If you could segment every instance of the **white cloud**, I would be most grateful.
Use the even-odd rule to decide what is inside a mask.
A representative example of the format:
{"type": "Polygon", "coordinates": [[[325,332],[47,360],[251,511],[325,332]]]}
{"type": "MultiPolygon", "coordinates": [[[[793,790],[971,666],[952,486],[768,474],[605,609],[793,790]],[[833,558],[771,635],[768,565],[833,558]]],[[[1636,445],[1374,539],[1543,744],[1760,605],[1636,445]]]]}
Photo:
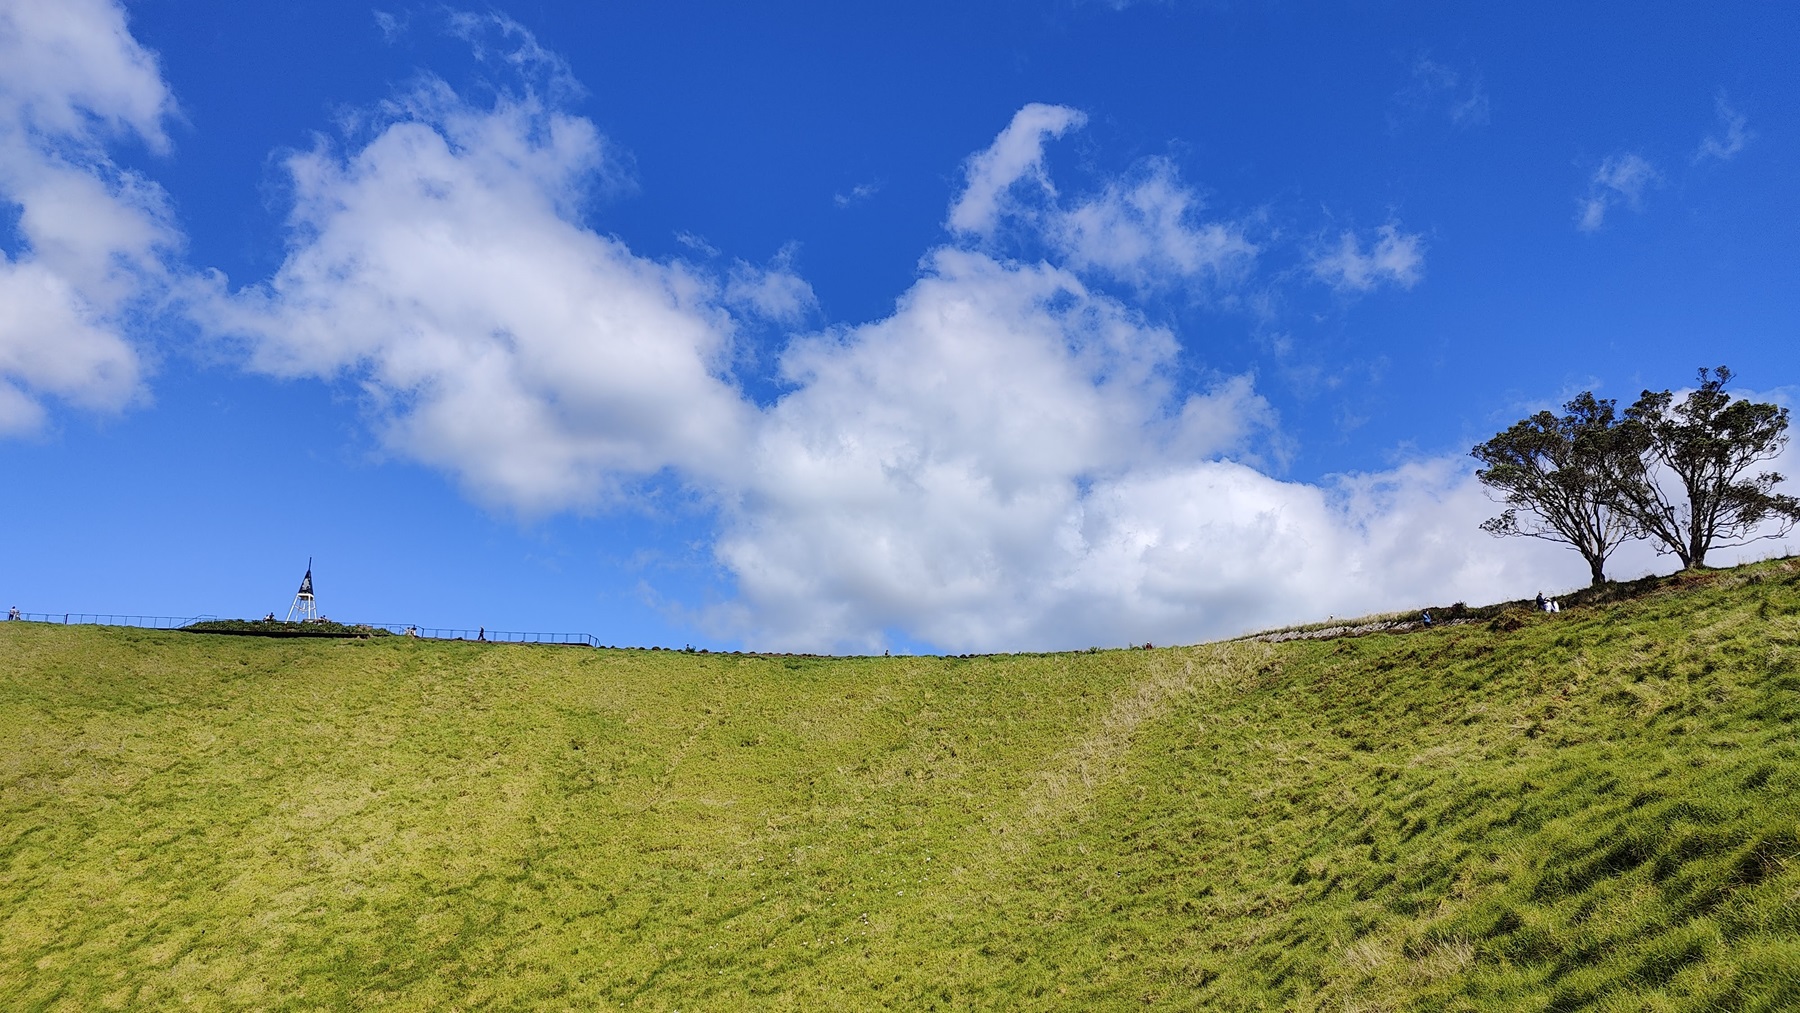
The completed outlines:
{"type": "MultiPolygon", "coordinates": [[[[652,262],[579,223],[575,215],[592,183],[607,172],[602,141],[588,121],[550,111],[537,97],[502,98],[489,110],[462,105],[441,85],[427,85],[425,93],[390,109],[398,116],[361,149],[341,154],[325,144],[287,159],[296,194],[293,250],[271,281],[201,307],[212,326],[249,338],[253,367],[279,375],[352,376],[364,385],[388,446],[458,476],[480,499],[534,513],[594,502],[622,477],[642,477],[670,468],[703,478],[717,475],[738,458],[750,410],[724,375],[734,331],[714,279],[681,264],[652,262]]],[[[743,281],[744,296],[777,313],[809,296],[777,271],[743,281]]]]}
{"type": "Polygon", "coordinates": [[[1351,231],[1342,232],[1336,245],[1319,250],[1310,258],[1308,266],[1314,278],[1344,292],[1369,292],[1385,282],[1410,289],[1422,278],[1424,263],[1423,237],[1417,233],[1402,233],[1397,225],[1390,223],[1380,227],[1370,248],[1364,253],[1362,241],[1351,231]]]}
{"type": "Polygon", "coordinates": [[[80,407],[98,410],[116,409],[129,400],[138,387],[140,367],[130,346],[94,314],[65,277],[43,264],[29,260],[14,262],[0,254],[0,434],[29,432],[42,426],[46,414],[40,401],[28,392],[56,395],[80,407]]]}
{"type": "Polygon", "coordinates": [[[1043,166],[1044,142],[1085,124],[1085,115],[1065,107],[1031,104],[1020,110],[991,146],[967,160],[967,187],[952,205],[948,225],[961,238],[991,239],[1002,219],[1016,219],[1030,233],[1048,244],[1064,266],[1085,274],[1098,274],[1143,290],[1181,282],[1229,286],[1249,276],[1259,250],[1239,222],[1201,220],[1205,202],[1197,192],[1183,184],[1172,161],[1159,156],[1144,160],[1127,176],[1106,181],[1099,192],[1063,202],[1043,166]],[[1035,200],[1020,199],[1013,187],[1027,177],[1036,184],[1035,200]]]}
{"type": "Polygon", "coordinates": [[[1111,181],[1101,192],[1053,215],[1045,225],[1071,269],[1098,270],[1142,288],[1163,280],[1205,278],[1223,282],[1240,280],[1250,271],[1259,250],[1235,223],[1198,221],[1198,214],[1205,205],[1194,192],[1181,184],[1174,165],[1165,158],[1150,159],[1136,179],[1111,181]]]}
{"type": "Polygon", "coordinates": [[[1641,210],[1643,194],[1647,189],[1660,183],[1661,176],[1652,163],[1637,153],[1618,153],[1605,159],[1592,177],[1589,195],[1578,203],[1577,226],[1582,231],[1592,232],[1602,228],[1609,209],[1622,202],[1635,211],[1641,210]]]}
{"type": "Polygon", "coordinates": [[[1519,595],[1524,588],[1565,588],[1578,577],[1579,560],[1538,543],[1503,542],[1480,535],[1476,526],[1496,509],[1458,460],[1429,460],[1377,475],[1348,476],[1320,485],[1279,481],[1232,460],[1143,461],[1084,479],[1079,458],[1048,462],[1029,483],[996,484],[981,465],[987,448],[948,441],[923,416],[901,413],[918,430],[896,439],[891,421],[873,434],[859,425],[826,441],[795,441],[779,500],[754,502],[720,540],[720,557],[738,577],[739,600],[715,617],[760,642],[800,649],[876,649],[889,629],[956,650],[1056,649],[1135,642],[1190,642],[1295,621],[1463,600],[1481,602],[1519,595]],[[837,455],[851,456],[864,466],[849,479],[837,455]]]}
{"type": "Polygon", "coordinates": [[[1169,374],[1179,350],[1173,335],[1087,287],[1066,270],[1001,262],[981,253],[946,247],[929,256],[927,271],[888,319],[794,343],[783,359],[784,376],[798,388],[768,411],[717,550],[738,581],[739,601],[713,618],[760,641],[797,646],[876,646],[884,629],[899,628],[933,642],[962,645],[1020,644],[1048,636],[1055,618],[1045,610],[1080,589],[1067,563],[1081,533],[1070,525],[1094,485],[1193,454],[1225,453],[1248,445],[1271,416],[1247,382],[1226,380],[1211,392],[1176,400],[1169,374]]]}
{"type": "Polygon", "coordinates": [[[1255,629],[1286,622],[1452,602],[1497,600],[1554,574],[1562,560],[1536,546],[1502,545],[1479,536],[1475,526],[1493,510],[1463,465],[1455,460],[1419,461],[1382,474],[1342,476],[1319,485],[1279,481],[1231,462],[1205,462],[1132,476],[1098,491],[1087,511],[1090,533],[1078,569],[1100,601],[1072,603],[1067,622],[1099,608],[1110,622],[1092,629],[1092,635],[1149,621],[1159,628],[1139,631],[1139,638],[1183,641],[1255,629]]]}
{"type": "Polygon", "coordinates": [[[122,6],[107,0],[60,0],[56,3],[8,3],[0,12],[0,93],[4,93],[8,121],[41,136],[91,142],[101,134],[135,135],[159,151],[168,145],[162,122],[173,110],[174,102],[160,76],[156,58],[130,35],[122,6]]]}
{"type": "Polygon", "coordinates": [[[1720,132],[1703,138],[1692,160],[1697,164],[1708,159],[1729,161],[1735,158],[1756,135],[1748,127],[1747,118],[1732,107],[1723,92],[1715,96],[1716,115],[1720,132]]]}
{"type": "Polygon", "coordinates": [[[1030,178],[1045,192],[1054,194],[1054,190],[1043,168],[1044,142],[1086,123],[1086,115],[1069,107],[1032,103],[1022,107],[989,147],[971,158],[965,166],[966,180],[965,189],[950,209],[947,224],[952,231],[986,237],[991,235],[1005,210],[1008,191],[1021,180],[1030,178]]]}
{"type": "Polygon", "coordinates": [[[163,294],[170,277],[163,257],[180,242],[161,190],[140,176],[118,168],[105,153],[108,143],[134,138],[153,151],[168,150],[164,122],[175,108],[152,55],[130,36],[121,7],[102,0],[70,0],[54,4],[10,4],[0,7],[0,201],[19,207],[16,254],[0,254],[0,434],[30,431],[43,423],[45,396],[94,410],[119,410],[141,393],[142,363],[125,330],[137,313],[163,294]]]}

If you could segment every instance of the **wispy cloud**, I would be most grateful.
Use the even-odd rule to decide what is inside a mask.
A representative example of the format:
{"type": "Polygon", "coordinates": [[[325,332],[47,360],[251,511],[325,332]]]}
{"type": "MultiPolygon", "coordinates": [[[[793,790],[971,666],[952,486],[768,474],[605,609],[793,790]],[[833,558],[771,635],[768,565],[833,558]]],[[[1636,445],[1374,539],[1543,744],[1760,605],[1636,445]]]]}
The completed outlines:
{"type": "Polygon", "coordinates": [[[1485,125],[1490,119],[1490,103],[1486,92],[1482,90],[1478,79],[1470,95],[1454,102],[1449,107],[1449,115],[1452,122],[1459,126],[1485,125]]]}
{"type": "Polygon", "coordinates": [[[1612,155],[1603,161],[1591,178],[1589,194],[1578,202],[1577,227],[1583,232],[1594,232],[1603,227],[1607,215],[1611,208],[1621,203],[1635,211],[1641,210],[1645,190],[1660,184],[1662,177],[1653,164],[1639,154],[1626,152],[1612,155]]]}
{"type": "Polygon", "coordinates": [[[1424,263],[1424,244],[1422,234],[1402,232],[1396,223],[1380,226],[1366,253],[1361,239],[1352,231],[1343,231],[1335,244],[1321,248],[1309,260],[1307,265],[1314,278],[1341,292],[1352,293],[1368,292],[1383,284],[1391,284],[1410,289],[1422,278],[1424,263]]]}
{"type": "Polygon", "coordinates": [[[840,208],[846,208],[863,202],[873,197],[882,187],[882,182],[878,180],[855,185],[847,193],[843,192],[833,193],[833,203],[840,208]]]}
{"type": "Polygon", "coordinates": [[[675,240],[683,246],[706,258],[720,257],[721,252],[718,248],[703,237],[685,230],[679,230],[674,235],[675,240]]]}
{"type": "Polygon", "coordinates": [[[508,66],[523,79],[558,99],[584,95],[585,90],[562,55],[543,46],[531,30],[507,15],[490,10],[485,12],[449,11],[445,16],[448,33],[468,44],[476,59],[485,63],[496,63],[508,66]]]}
{"type": "Polygon", "coordinates": [[[744,315],[786,325],[797,325],[818,309],[818,299],[810,285],[793,270],[796,249],[791,246],[782,250],[768,266],[756,266],[740,260],[729,271],[722,295],[724,304],[744,315]]]}
{"type": "Polygon", "coordinates": [[[384,40],[390,43],[394,42],[405,34],[410,26],[410,13],[403,13],[399,15],[375,8],[372,12],[373,19],[384,40]]]}
{"type": "Polygon", "coordinates": [[[1259,250],[1239,224],[1228,221],[1204,221],[1199,215],[1206,207],[1196,192],[1182,183],[1172,161],[1155,157],[1143,164],[1135,175],[1110,182],[1100,193],[1074,202],[1073,206],[1047,216],[1045,230],[1064,254],[1068,266],[1080,271],[1097,270],[1142,289],[1165,283],[1205,280],[1228,284],[1244,277],[1252,268],[1259,250]]]}
{"type": "Polygon", "coordinates": [[[1393,96],[1389,104],[1388,122],[1390,130],[1397,130],[1406,124],[1440,116],[1459,129],[1486,125],[1490,120],[1491,104],[1480,75],[1472,71],[1461,71],[1422,54],[1412,64],[1410,78],[1393,96]]]}
{"type": "Polygon", "coordinates": [[[1044,193],[1055,193],[1043,166],[1045,141],[1086,123],[1085,113],[1063,106],[1032,103],[1022,107],[990,146],[970,158],[965,165],[966,187],[951,208],[946,222],[953,232],[990,236],[1008,208],[1010,191],[1023,180],[1032,179],[1044,193]]]}
{"type": "Polygon", "coordinates": [[[1722,90],[1715,97],[1715,103],[1718,132],[1704,137],[1692,159],[1695,164],[1711,159],[1730,161],[1742,152],[1756,134],[1748,128],[1746,117],[1731,106],[1722,90]]]}

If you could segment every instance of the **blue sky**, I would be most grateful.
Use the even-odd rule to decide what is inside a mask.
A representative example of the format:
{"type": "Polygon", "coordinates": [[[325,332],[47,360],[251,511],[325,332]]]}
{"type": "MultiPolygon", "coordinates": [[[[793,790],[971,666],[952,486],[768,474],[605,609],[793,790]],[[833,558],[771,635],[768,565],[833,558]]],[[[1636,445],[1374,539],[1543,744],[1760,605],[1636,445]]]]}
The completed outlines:
{"type": "MultiPolygon", "coordinates": [[[[846,651],[1027,649],[1202,640],[1266,624],[1579,586],[1586,569],[1571,551],[1489,538],[1467,448],[1523,415],[1587,388],[1624,401],[1726,362],[1754,395],[1791,400],[1800,264],[1799,14],[1782,5],[1507,6],[1360,3],[518,4],[487,6],[0,0],[0,597],[26,610],[241,615],[284,609],[308,555],[334,619],[596,633],[604,642],[846,651]]],[[[1633,547],[1613,567],[1624,577],[1671,564],[1633,547]]]]}

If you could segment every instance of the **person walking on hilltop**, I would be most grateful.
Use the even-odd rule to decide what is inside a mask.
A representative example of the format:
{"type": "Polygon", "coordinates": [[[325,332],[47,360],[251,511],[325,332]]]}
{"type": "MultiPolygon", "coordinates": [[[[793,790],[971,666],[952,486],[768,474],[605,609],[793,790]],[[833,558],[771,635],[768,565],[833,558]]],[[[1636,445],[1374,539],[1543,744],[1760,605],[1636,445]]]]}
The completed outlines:
{"type": "Polygon", "coordinates": [[[21,612],[15,605],[9,609],[8,618],[9,621],[19,621],[21,617],[21,612]]]}

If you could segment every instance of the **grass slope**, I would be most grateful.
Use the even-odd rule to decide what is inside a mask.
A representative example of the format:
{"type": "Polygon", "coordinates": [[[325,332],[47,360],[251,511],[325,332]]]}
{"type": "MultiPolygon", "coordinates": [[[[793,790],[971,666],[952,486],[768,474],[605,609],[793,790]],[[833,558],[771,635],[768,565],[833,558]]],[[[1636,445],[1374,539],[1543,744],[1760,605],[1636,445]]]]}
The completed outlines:
{"type": "Polygon", "coordinates": [[[0,622],[0,1008],[563,1009],[1070,1008],[1632,1010],[1792,1009],[1800,1002],[1800,566],[1791,560],[1679,581],[1636,600],[1395,636],[982,659],[799,659],[377,640],[279,641],[0,622]]]}

